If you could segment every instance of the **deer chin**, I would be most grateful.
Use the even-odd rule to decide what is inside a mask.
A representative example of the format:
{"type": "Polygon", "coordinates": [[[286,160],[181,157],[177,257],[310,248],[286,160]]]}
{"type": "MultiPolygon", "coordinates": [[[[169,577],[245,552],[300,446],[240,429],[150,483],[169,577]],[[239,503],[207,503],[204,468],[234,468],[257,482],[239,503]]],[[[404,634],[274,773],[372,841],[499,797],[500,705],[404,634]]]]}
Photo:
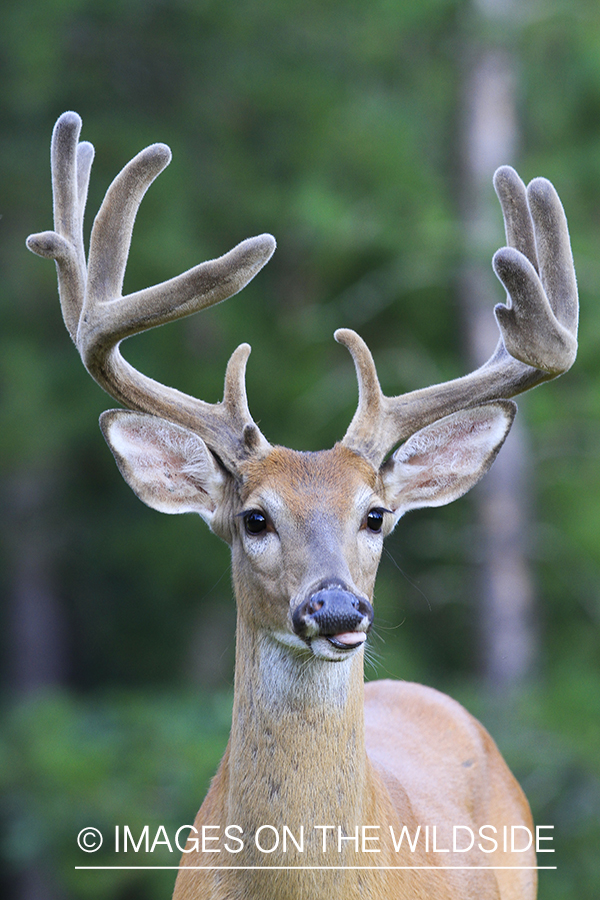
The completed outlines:
{"type": "Polygon", "coordinates": [[[271,635],[277,642],[296,651],[300,651],[301,655],[311,654],[316,658],[335,662],[345,660],[354,655],[364,644],[367,638],[367,633],[363,631],[346,632],[333,635],[317,635],[304,639],[291,632],[276,631],[271,635]]]}
{"type": "Polygon", "coordinates": [[[314,655],[319,658],[334,661],[342,661],[353,655],[364,645],[367,635],[363,630],[359,632],[347,632],[334,635],[326,635],[311,638],[308,643],[314,655]]]}

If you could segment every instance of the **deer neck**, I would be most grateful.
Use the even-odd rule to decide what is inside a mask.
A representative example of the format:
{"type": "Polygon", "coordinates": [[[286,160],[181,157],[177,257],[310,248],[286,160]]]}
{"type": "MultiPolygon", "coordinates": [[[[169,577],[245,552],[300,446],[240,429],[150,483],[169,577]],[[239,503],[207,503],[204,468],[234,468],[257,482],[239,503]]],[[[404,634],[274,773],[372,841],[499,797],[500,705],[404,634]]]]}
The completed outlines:
{"type": "Polygon", "coordinates": [[[233,722],[229,748],[228,816],[252,835],[263,824],[286,825],[296,834],[304,826],[305,835],[313,841],[321,840],[322,831],[315,831],[314,825],[338,824],[352,833],[363,817],[367,776],[364,731],[362,651],[341,662],[333,662],[296,654],[266,633],[257,634],[242,621],[238,625],[233,722]]]}

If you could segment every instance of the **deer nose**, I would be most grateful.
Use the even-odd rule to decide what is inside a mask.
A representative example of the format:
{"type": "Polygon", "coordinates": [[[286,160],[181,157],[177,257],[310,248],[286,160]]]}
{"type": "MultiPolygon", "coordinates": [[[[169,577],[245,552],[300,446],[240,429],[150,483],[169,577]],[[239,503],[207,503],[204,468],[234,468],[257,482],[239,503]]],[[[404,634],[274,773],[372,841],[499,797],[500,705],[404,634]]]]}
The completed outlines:
{"type": "Polygon", "coordinates": [[[372,606],[367,599],[356,595],[338,583],[322,587],[301,603],[293,613],[292,622],[295,633],[305,641],[318,637],[326,637],[333,643],[347,647],[357,646],[365,640],[366,634],[372,625],[374,613],[372,606]]]}

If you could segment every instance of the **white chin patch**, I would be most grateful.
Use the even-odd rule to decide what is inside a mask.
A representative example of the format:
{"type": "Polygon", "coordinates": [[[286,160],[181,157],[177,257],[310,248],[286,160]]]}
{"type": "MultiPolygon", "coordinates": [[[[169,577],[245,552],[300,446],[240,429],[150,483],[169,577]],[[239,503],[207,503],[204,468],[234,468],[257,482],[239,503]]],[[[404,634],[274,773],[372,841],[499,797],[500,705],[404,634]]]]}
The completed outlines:
{"type": "Polygon", "coordinates": [[[332,661],[341,661],[348,658],[365,643],[367,636],[365,632],[347,632],[325,637],[321,636],[311,638],[308,643],[292,633],[286,632],[276,632],[272,635],[279,643],[298,651],[302,654],[312,653],[315,657],[332,661]]]}

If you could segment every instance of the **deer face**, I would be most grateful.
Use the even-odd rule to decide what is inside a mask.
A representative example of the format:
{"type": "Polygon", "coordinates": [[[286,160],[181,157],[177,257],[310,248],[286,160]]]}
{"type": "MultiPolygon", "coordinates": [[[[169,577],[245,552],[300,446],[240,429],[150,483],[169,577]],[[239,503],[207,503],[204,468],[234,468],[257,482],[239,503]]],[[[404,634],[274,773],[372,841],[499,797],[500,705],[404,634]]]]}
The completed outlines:
{"type": "Polygon", "coordinates": [[[191,511],[199,513],[232,547],[234,585],[240,618],[254,630],[265,633],[294,651],[338,662],[361,648],[373,621],[373,590],[384,538],[408,508],[443,505],[465,493],[489,467],[508,432],[514,413],[513,404],[493,403],[448,416],[416,433],[380,469],[342,444],[318,453],[302,453],[277,446],[247,459],[234,477],[223,469],[202,439],[188,430],[152,416],[116,410],[103,416],[102,427],[124,477],[142,500],[159,511],[175,513],[191,511]]]}
{"type": "Polygon", "coordinates": [[[377,472],[370,464],[342,446],[337,445],[331,450],[314,453],[301,453],[278,447],[246,467],[232,541],[234,579],[240,614],[255,628],[268,630],[276,639],[301,653],[309,652],[328,659],[343,659],[363,644],[373,619],[372,599],[375,577],[382,549],[384,509],[382,486],[377,472]]]}

